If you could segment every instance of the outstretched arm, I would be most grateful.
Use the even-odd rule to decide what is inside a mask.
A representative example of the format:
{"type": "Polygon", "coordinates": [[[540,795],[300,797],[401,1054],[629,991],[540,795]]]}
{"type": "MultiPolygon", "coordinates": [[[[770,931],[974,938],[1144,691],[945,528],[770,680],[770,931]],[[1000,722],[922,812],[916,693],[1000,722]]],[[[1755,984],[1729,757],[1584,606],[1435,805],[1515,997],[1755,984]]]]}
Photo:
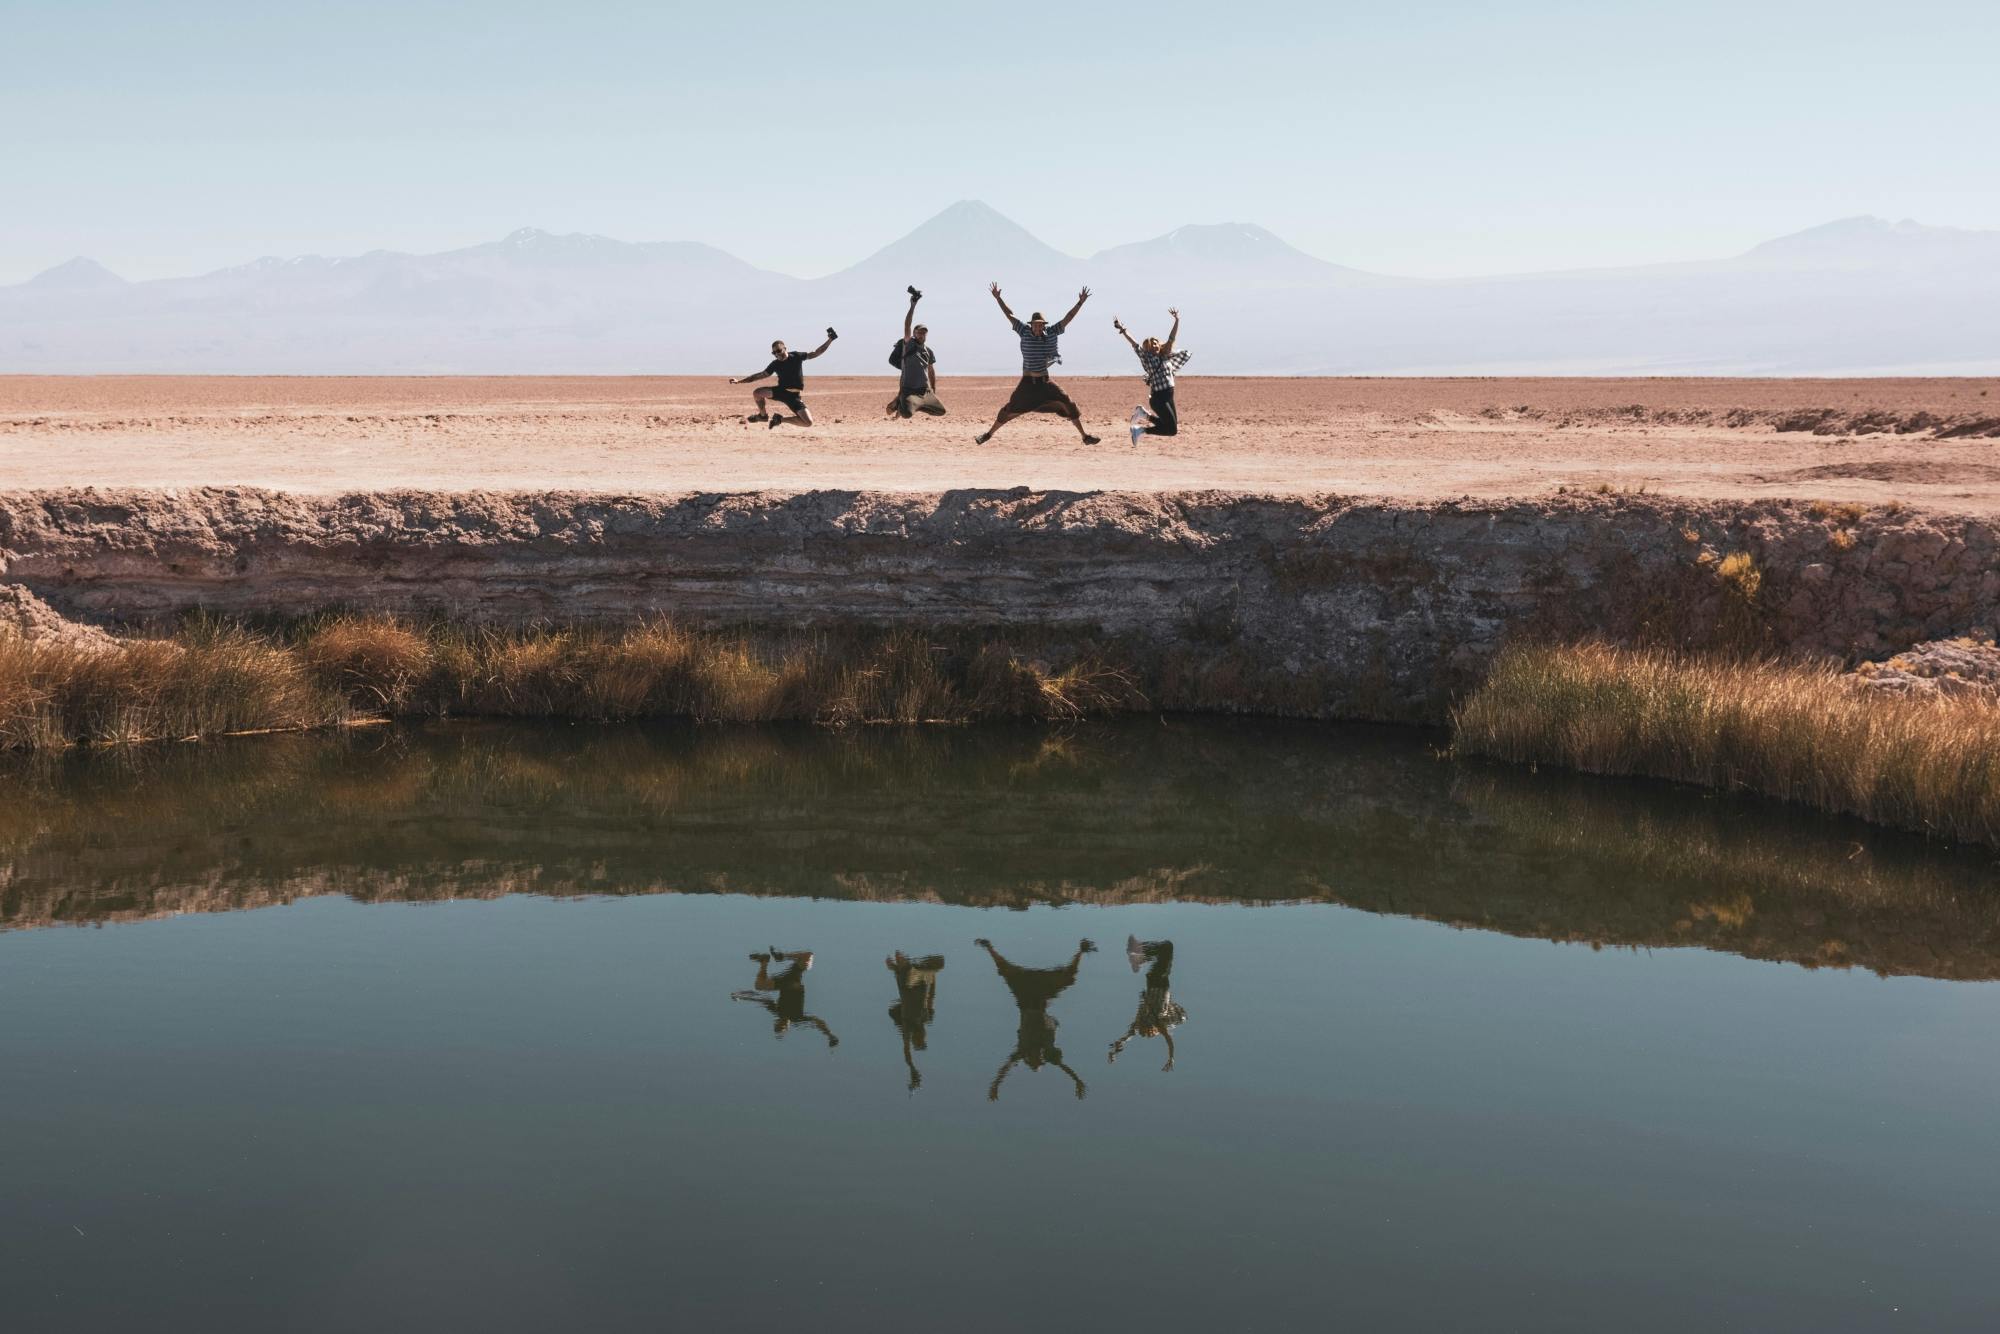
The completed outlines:
{"type": "Polygon", "coordinates": [[[1173,317],[1173,321],[1170,332],[1161,349],[1161,355],[1163,359],[1172,355],[1179,330],[1180,318],[1177,308],[1170,308],[1169,313],[1173,317]]]}
{"type": "Polygon", "coordinates": [[[1003,298],[999,284],[995,282],[990,285],[990,291],[1010,325],[1015,322],[1014,313],[1003,298]]]}
{"type": "Polygon", "coordinates": [[[769,367],[752,374],[730,379],[728,383],[733,385],[753,382],[765,378],[773,373],[769,367]]]}
{"type": "Polygon", "coordinates": [[[1114,317],[1113,323],[1115,328],[1133,349],[1136,352],[1140,346],[1132,336],[1119,318],[1114,317]]]}
{"type": "Polygon", "coordinates": [[[1091,294],[1090,289],[1086,286],[1080,290],[1077,300],[1070,310],[1055,326],[1059,332],[1065,329],[1080,311],[1091,294]]]}

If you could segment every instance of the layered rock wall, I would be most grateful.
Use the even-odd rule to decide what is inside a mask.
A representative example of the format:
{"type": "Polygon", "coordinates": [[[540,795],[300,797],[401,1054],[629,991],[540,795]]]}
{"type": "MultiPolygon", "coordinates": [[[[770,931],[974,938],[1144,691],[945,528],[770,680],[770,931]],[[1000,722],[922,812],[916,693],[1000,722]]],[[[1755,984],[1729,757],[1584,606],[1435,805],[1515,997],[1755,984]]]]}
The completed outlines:
{"type": "Polygon", "coordinates": [[[320,497],[242,489],[104,491],[84,489],[0,494],[0,583],[18,584],[72,617],[143,625],[198,607],[226,614],[294,615],[331,607],[502,622],[629,620],[661,614],[710,623],[792,628],[854,624],[1027,630],[1237,658],[1266,676],[1318,682],[1311,711],[1381,717],[1434,716],[1514,634],[1637,633],[1698,644],[1708,634],[1755,632],[1771,648],[1855,659],[2000,623],[2000,524],[1988,519],[1893,509],[1612,495],[1430,504],[1215,493],[972,491],[914,494],[837,492],[622,496],[578,493],[396,492],[320,497]]]}

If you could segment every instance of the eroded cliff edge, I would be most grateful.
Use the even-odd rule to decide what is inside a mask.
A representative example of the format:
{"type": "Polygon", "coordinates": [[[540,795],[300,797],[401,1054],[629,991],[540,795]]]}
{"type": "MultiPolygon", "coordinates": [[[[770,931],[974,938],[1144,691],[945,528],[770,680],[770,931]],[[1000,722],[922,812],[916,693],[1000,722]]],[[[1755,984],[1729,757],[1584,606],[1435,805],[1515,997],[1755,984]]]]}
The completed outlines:
{"type": "Polygon", "coordinates": [[[1855,659],[2000,623],[2000,522],[1971,516],[1783,501],[1727,502],[1630,495],[1562,495],[1506,502],[1408,503],[1212,492],[1153,493],[962,490],[937,493],[806,492],[627,496],[583,493],[379,492],[325,498],[232,487],[169,491],[69,489],[0,494],[0,582],[18,584],[67,614],[107,623],[150,624],[197,607],[229,615],[297,615],[332,607],[510,623],[672,616],[705,623],[791,629],[856,624],[990,630],[1235,660],[1247,681],[1242,708],[1366,717],[1434,719],[1510,635],[1597,632],[1700,643],[1706,636],[1753,633],[1770,647],[1855,659]],[[1748,556],[1752,579],[1724,577],[1729,556],[1748,556]]]}

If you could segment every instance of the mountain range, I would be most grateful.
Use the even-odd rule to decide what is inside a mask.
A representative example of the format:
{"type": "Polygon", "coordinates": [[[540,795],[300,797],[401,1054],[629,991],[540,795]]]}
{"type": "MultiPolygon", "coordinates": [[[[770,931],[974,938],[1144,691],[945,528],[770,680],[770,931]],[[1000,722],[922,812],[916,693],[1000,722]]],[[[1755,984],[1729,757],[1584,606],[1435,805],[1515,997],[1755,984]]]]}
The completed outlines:
{"type": "Polygon", "coordinates": [[[1116,313],[1139,333],[1165,331],[1167,305],[1180,306],[1194,374],[2000,374],[2000,234],[1859,217],[1829,223],[1717,260],[1449,280],[1415,280],[1365,272],[1318,259],[1247,222],[1189,226],[1080,259],[1058,251],[985,204],[963,200],[843,272],[804,280],[758,268],[712,246],[520,230],[498,241],[425,256],[378,250],[348,258],[270,258],[193,277],[128,282],[82,256],[0,292],[0,373],[746,373],[762,366],[773,337],[812,347],[827,324],[846,335],[815,367],[825,373],[890,374],[885,357],[900,329],[906,283],[920,286],[941,375],[1017,370],[1014,343],[985,289],[998,278],[1016,312],[1060,315],[1085,283],[1096,295],[1064,345],[1064,369],[1076,374],[1132,371],[1131,355],[1109,326],[1116,313]]]}

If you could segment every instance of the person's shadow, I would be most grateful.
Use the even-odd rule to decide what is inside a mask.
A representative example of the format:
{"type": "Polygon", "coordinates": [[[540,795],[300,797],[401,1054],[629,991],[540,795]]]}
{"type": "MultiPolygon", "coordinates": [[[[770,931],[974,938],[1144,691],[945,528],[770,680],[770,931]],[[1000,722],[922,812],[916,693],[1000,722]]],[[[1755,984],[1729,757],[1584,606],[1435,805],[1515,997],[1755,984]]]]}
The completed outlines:
{"type": "Polygon", "coordinates": [[[913,1053],[925,1051],[927,1043],[927,1026],[934,1017],[938,973],[945,964],[942,955],[930,955],[913,960],[899,950],[885,960],[885,965],[895,977],[898,999],[887,1013],[902,1034],[902,1054],[908,1073],[908,1089],[913,1092],[921,1085],[922,1077],[913,1059],[913,1053]]]}
{"type": "Polygon", "coordinates": [[[1167,1059],[1161,1070],[1172,1071],[1175,1063],[1173,1030],[1187,1020],[1187,1013],[1171,996],[1170,985],[1174,948],[1171,941],[1142,942],[1128,936],[1127,954],[1134,973],[1143,965],[1150,963],[1137,1012],[1125,1035],[1111,1044],[1107,1061],[1113,1062],[1133,1037],[1164,1038],[1167,1059]]]}
{"type": "Polygon", "coordinates": [[[1056,1044],[1057,1022],[1046,1008],[1075,981],[1082,957],[1096,948],[1088,939],[1080,941],[1076,952],[1066,965],[1050,968],[1024,968],[1007,961],[986,938],[974,942],[989,953],[1002,980],[1013,994],[1019,1011],[1019,1026],[1014,1051],[998,1071],[988,1089],[989,1100],[997,1100],[1002,1082],[1017,1064],[1025,1063],[1030,1070],[1038,1070],[1046,1063],[1063,1071],[1073,1082],[1077,1099],[1086,1097],[1086,1083],[1062,1060],[1062,1051],[1056,1044]]]}
{"type": "Polygon", "coordinates": [[[759,966],[753,988],[732,992],[732,1000],[755,1002],[764,1007],[773,1017],[773,1033],[781,1039],[794,1024],[802,1024],[816,1029],[826,1038],[829,1049],[838,1045],[839,1040],[823,1020],[806,1012],[804,975],[813,964],[812,951],[782,951],[774,949],[748,956],[759,966]],[[774,963],[786,965],[774,976],[770,970],[774,963]]]}

